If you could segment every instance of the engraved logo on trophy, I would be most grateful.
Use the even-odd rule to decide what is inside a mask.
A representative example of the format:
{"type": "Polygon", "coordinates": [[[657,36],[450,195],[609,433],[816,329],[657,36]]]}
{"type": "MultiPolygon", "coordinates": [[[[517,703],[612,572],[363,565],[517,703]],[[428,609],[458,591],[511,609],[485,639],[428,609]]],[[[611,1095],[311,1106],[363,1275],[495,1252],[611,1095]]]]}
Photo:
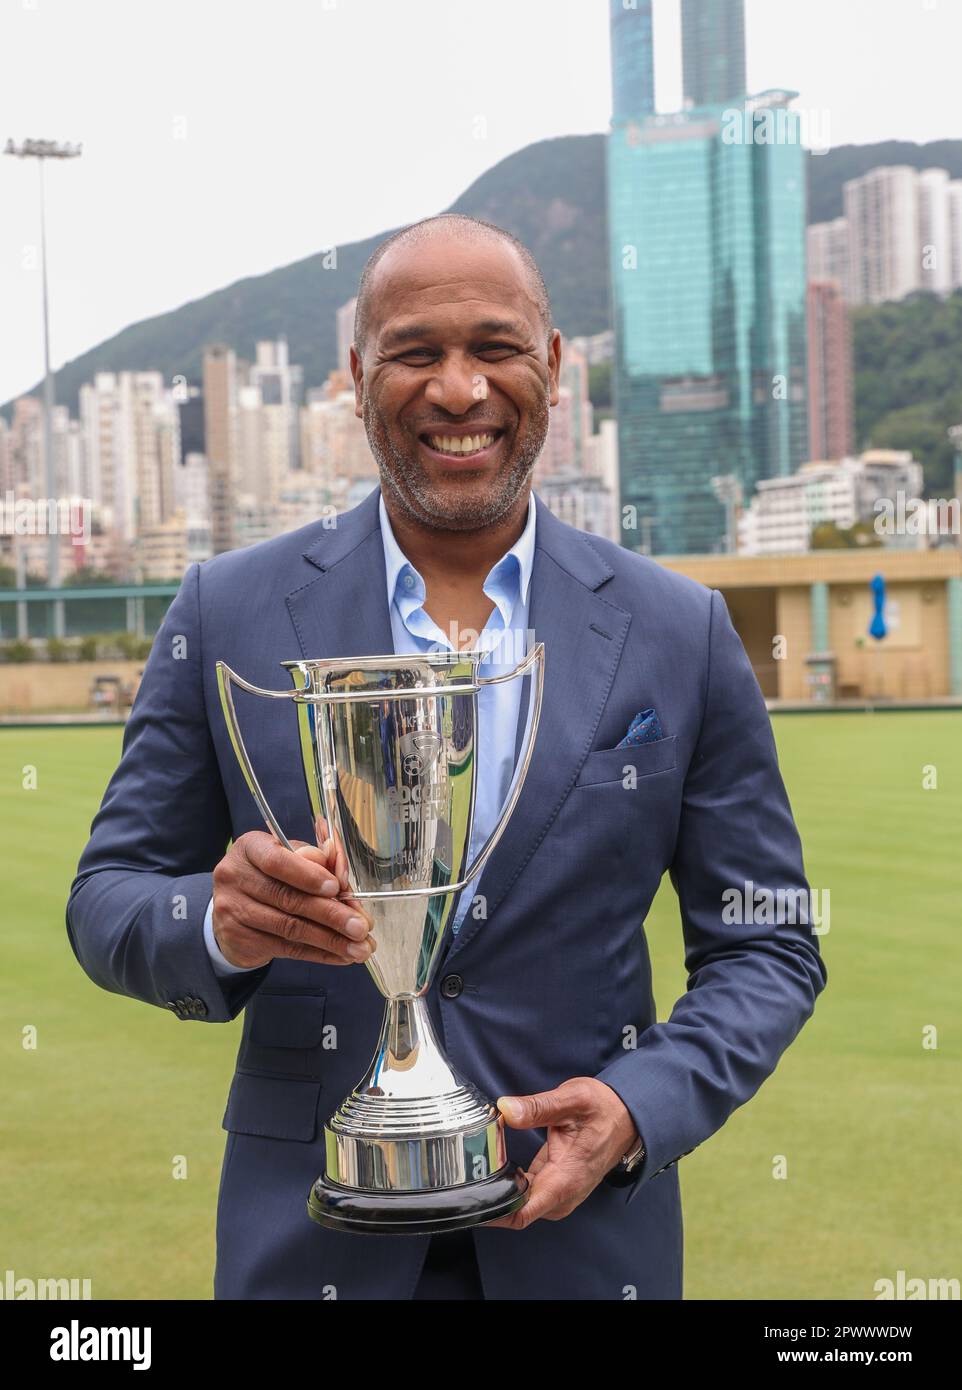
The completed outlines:
{"type": "Polygon", "coordinates": [[[437,819],[442,813],[447,800],[446,769],[437,765],[443,745],[442,737],[434,730],[415,730],[402,735],[399,740],[403,779],[401,784],[387,789],[388,814],[393,822],[402,823],[413,819],[426,820],[437,819]]]}
{"type": "Polygon", "coordinates": [[[442,747],[441,735],[432,730],[417,730],[401,735],[400,746],[405,772],[412,778],[422,775],[426,769],[429,771],[437,759],[442,747]]]}

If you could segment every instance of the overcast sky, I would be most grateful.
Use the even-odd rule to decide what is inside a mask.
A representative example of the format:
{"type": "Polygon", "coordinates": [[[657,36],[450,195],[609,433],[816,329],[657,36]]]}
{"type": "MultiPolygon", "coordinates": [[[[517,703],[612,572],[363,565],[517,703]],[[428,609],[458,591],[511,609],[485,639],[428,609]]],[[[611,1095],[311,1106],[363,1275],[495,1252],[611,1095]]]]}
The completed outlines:
{"type": "MultiPolygon", "coordinates": [[[[52,357],[56,367],[134,321],[168,310],[241,278],[439,211],[498,160],[540,138],[605,130],[611,113],[607,0],[0,0],[0,143],[29,136],[84,142],[83,158],[47,167],[52,357]]],[[[799,105],[830,144],[962,138],[959,62],[962,45],[962,0],[747,0],[749,88],[789,87],[801,93],[799,105]]],[[[32,385],[42,372],[37,162],[0,158],[0,401],[32,385]]],[[[658,106],[666,111],[680,105],[679,0],[655,0],[658,106]]]]}

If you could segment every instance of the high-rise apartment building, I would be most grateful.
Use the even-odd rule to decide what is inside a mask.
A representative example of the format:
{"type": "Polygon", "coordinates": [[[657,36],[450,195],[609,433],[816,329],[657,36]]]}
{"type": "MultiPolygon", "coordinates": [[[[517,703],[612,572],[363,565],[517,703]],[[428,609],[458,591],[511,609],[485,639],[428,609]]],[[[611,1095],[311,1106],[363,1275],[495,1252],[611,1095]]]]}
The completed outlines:
{"type": "Polygon", "coordinates": [[[256,359],[250,370],[248,383],[259,391],[263,421],[263,463],[270,479],[266,490],[273,496],[288,473],[298,471],[300,464],[299,411],[303,396],[303,367],[290,363],[287,342],[281,339],[277,341],[259,341],[256,346],[256,359]]]}
{"type": "Polygon", "coordinates": [[[205,444],[208,468],[212,550],[216,554],[234,549],[234,521],[238,444],[238,365],[235,353],[228,346],[216,345],[205,350],[203,361],[205,444]]]}
{"type": "Polygon", "coordinates": [[[8,491],[15,491],[15,479],[11,441],[11,432],[4,417],[0,415],[0,493],[5,497],[8,491]]]}
{"type": "Polygon", "coordinates": [[[962,179],[949,181],[946,193],[949,211],[950,261],[950,274],[952,290],[962,288],[962,179]]]}
{"type": "Polygon", "coordinates": [[[355,392],[349,376],[339,371],[331,372],[325,386],[309,391],[307,403],[301,410],[301,433],[304,470],[328,486],[369,482],[372,488],[378,481],[378,467],[370,449],[364,424],[355,414],[355,392]]]}
{"type": "Polygon", "coordinates": [[[840,284],[834,280],[820,281],[810,280],[808,286],[808,376],[809,450],[814,460],[837,460],[854,452],[853,364],[848,312],[840,284]]]}
{"type": "Polygon", "coordinates": [[[808,228],[809,279],[838,279],[848,304],[859,305],[896,301],[920,290],[944,296],[962,286],[962,180],[952,180],[943,168],[917,170],[909,166],[878,167],[844,185],[845,216],[808,228]]]}
{"type": "Polygon", "coordinates": [[[821,282],[833,280],[839,284],[844,300],[849,301],[849,240],[848,223],[845,217],[839,217],[827,223],[813,224],[808,227],[806,237],[807,246],[808,280],[821,282]]]}
{"type": "Polygon", "coordinates": [[[583,474],[587,468],[588,442],[592,433],[593,413],[589,392],[588,362],[584,353],[569,340],[565,340],[562,347],[562,362],[559,386],[559,402],[550,412],[549,427],[544,447],[535,468],[534,481],[536,489],[546,476],[567,473],[583,474]]]}
{"type": "Polygon", "coordinates": [[[13,476],[13,487],[32,497],[43,497],[46,491],[44,463],[42,405],[39,397],[25,396],[17,399],[14,403],[9,443],[9,469],[13,476]]]}
{"type": "Polygon", "coordinates": [[[920,288],[944,296],[952,289],[952,249],[950,231],[949,175],[945,169],[931,168],[920,171],[918,176],[919,250],[920,288]]]}
{"type": "Polygon", "coordinates": [[[79,403],[83,441],[82,489],[102,512],[105,525],[122,545],[131,545],[140,530],[167,522],[174,508],[174,471],[180,464],[180,432],[178,407],[160,372],[102,372],[80,388],[79,403]]]}
{"type": "Polygon", "coordinates": [[[919,188],[917,171],[909,166],[890,166],[874,169],[844,185],[845,215],[849,232],[849,294],[853,305],[874,304],[902,298],[920,287],[921,267],[919,232],[919,188]]]}

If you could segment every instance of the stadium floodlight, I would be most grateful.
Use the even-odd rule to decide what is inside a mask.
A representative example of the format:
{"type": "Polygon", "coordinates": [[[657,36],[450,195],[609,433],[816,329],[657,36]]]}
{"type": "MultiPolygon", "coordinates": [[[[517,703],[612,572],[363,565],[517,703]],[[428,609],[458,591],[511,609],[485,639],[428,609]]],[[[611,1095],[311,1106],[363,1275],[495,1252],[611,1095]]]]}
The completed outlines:
{"type": "MultiPolygon", "coordinates": [[[[53,452],[52,423],[54,400],[54,384],[50,364],[48,295],[43,165],[47,159],[63,160],[79,157],[82,153],[82,145],[41,139],[26,139],[18,143],[8,138],[3,153],[18,158],[37,158],[40,175],[40,203],[44,371],[43,416],[43,439],[46,488],[50,499],[56,498],[57,490],[53,452]]],[[[60,563],[59,536],[55,530],[48,537],[48,587],[54,589],[60,586],[60,563]]],[[[63,636],[63,613],[62,602],[57,602],[54,611],[55,634],[63,636]]]]}

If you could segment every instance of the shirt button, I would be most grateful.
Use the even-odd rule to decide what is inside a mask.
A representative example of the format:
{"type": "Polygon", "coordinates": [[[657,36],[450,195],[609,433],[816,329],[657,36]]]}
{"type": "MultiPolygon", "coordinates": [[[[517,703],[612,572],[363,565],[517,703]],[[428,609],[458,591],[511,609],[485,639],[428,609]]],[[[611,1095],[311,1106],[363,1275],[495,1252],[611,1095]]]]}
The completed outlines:
{"type": "Polygon", "coordinates": [[[441,984],[441,992],[443,996],[449,999],[454,999],[460,996],[464,987],[464,983],[462,977],[456,974],[445,976],[441,984]]]}
{"type": "Polygon", "coordinates": [[[410,574],[406,574],[403,581],[404,585],[407,589],[413,588],[415,584],[415,580],[414,576],[410,574]]]}

